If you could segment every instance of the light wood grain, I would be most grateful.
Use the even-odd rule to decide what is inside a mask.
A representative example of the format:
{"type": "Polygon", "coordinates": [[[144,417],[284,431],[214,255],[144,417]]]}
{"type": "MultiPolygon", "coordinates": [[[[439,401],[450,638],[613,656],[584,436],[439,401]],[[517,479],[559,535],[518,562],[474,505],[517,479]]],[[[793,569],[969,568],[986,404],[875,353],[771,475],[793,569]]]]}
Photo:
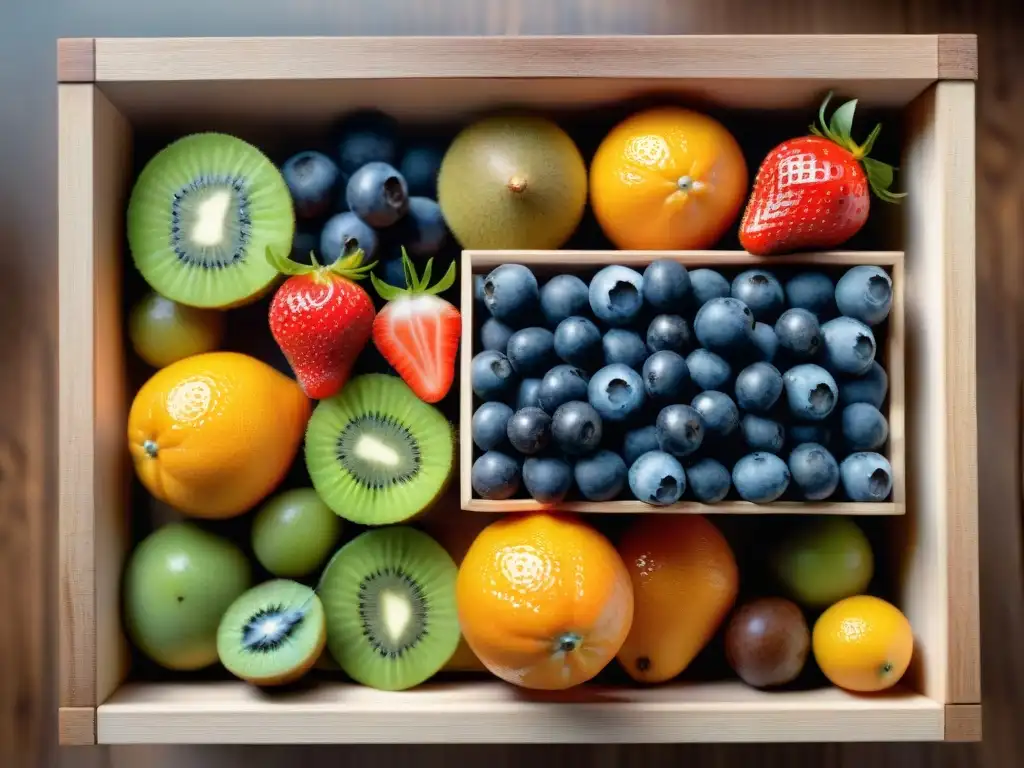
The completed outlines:
{"type": "Polygon", "coordinates": [[[978,704],[946,704],[944,718],[944,740],[948,742],[976,742],[982,740],[982,707],[978,704]]]}
{"type": "Polygon", "coordinates": [[[892,305],[887,321],[889,326],[884,353],[883,365],[889,381],[888,404],[884,409],[888,423],[888,458],[892,467],[893,477],[892,499],[901,515],[906,512],[906,441],[905,428],[906,397],[905,358],[906,354],[905,293],[906,289],[904,259],[894,260],[890,270],[893,287],[892,305]]]}
{"type": "Polygon", "coordinates": [[[474,313],[475,307],[472,262],[472,255],[468,252],[463,252],[460,261],[460,309],[462,324],[460,349],[459,400],[459,493],[462,509],[472,502],[473,491],[471,481],[471,469],[473,461],[472,423],[473,399],[471,365],[475,335],[474,322],[474,313]]]}
{"type": "Polygon", "coordinates": [[[92,707],[61,707],[58,714],[58,740],[61,746],[90,746],[96,744],[96,709],[92,707]]]}
{"type": "Polygon", "coordinates": [[[978,76],[978,45],[977,36],[972,34],[944,34],[937,37],[939,78],[954,80],[960,79],[975,80],[978,76]]]}
{"type": "Polygon", "coordinates": [[[61,83],[83,82],[87,83],[94,81],[95,71],[95,42],[93,38],[64,38],[57,41],[57,80],[61,83]]]}

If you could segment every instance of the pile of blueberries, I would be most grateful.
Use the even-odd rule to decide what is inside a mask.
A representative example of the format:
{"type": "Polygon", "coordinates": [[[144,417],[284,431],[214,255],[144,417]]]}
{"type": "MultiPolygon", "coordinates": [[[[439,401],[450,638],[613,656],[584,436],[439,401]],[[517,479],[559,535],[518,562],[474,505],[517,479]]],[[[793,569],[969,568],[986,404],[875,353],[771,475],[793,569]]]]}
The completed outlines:
{"type": "Polygon", "coordinates": [[[888,391],[888,376],[875,357],[892,302],[892,277],[879,266],[855,266],[834,278],[820,270],[794,270],[780,281],[781,270],[744,269],[729,280],[722,271],[686,268],[674,260],[661,259],[639,272],[622,264],[604,267],[587,282],[573,274],[558,274],[541,285],[533,271],[520,264],[503,264],[486,275],[474,275],[477,312],[486,319],[477,326],[479,350],[471,364],[472,388],[478,403],[472,419],[472,437],[478,452],[472,468],[472,486],[477,497],[500,500],[526,495],[544,503],[579,497],[596,502],[633,498],[656,506],[689,499],[711,504],[733,497],[760,504],[782,499],[817,501],[842,498],[859,502],[884,502],[892,491],[892,467],[881,451],[888,440],[888,422],[881,410],[888,391]]]}

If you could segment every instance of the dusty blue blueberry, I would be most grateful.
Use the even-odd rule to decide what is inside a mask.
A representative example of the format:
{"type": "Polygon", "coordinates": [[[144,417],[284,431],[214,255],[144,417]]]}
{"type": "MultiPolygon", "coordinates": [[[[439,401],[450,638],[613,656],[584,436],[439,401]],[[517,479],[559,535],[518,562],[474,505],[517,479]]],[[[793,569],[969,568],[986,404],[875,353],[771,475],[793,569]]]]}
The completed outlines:
{"type": "Polygon", "coordinates": [[[772,362],[776,356],[779,344],[778,339],[772,326],[763,322],[756,322],[752,336],[752,340],[755,351],[755,356],[765,362],[772,362]]]}
{"type": "Polygon", "coordinates": [[[624,437],[622,454],[626,464],[631,466],[639,456],[649,451],[660,450],[656,426],[651,425],[627,431],[624,437]]]}
{"type": "Polygon", "coordinates": [[[759,269],[751,269],[741,273],[734,278],[731,287],[731,296],[741,301],[750,308],[757,320],[763,322],[773,323],[784,308],[785,300],[783,289],[777,278],[770,272],[759,269]]]}
{"type": "Polygon", "coordinates": [[[812,421],[819,421],[828,417],[832,412],[838,399],[838,388],[834,379],[828,371],[815,364],[801,364],[789,369],[783,376],[784,387],[790,411],[796,418],[812,421]]]}
{"type": "Polygon", "coordinates": [[[695,395],[691,403],[692,408],[699,413],[706,431],[719,436],[726,436],[732,433],[739,425],[740,418],[738,409],[734,401],[726,394],[720,391],[708,390],[695,395]]]}
{"type": "Polygon", "coordinates": [[[351,211],[368,224],[376,228],[388,227],[396,223],[407,213],[409,206],[409,196],[406,181],[397,169],[385,162],[370,162],[356,170],[350,177],[346,189],[346,201],[351,211]]]}
{"type": "Polygon", "coordinates": [[[756,414],[748,413],[743,416],[741,423],[741,429],[745,442],[754,451],[765,451],[777,454],[781,452],[785,443],[785,430],[782,424],[774,420],[756,414]]]}
{"type": "Polygon", "coordinates": [[[830,369],[842,374],[857,375],[865,373],[874,361],[876,353],[876,340],[870,328],[859,320],[844,315],[824,323],[821,328],[824,341],[825,363],[830,369]]]}
{"type": "Polygon", "coordinates": [[[336,162],[319,151],[304,151],[290,157],[281,167],[281,173],[290,191],[296,216],[303,218],[315,218],[328,212],[336,202],[342,177],[336,162]]]}
{"type": "Polygon", "coordinates": [[[602,341],[605,364],[621,363],[639,371],[642,367],[649,354],[649,350],[640,335],[634,331],[618,328],[614,328],[605,332],[602,341]]]}
{"type": "Polygon", "coordinates": [[[803,443],[816,443],[825,446],[831,445],[831,428],[822,422],[812,423],[791,423],[787,428],[787,439],[790,446],[796,446],[803,443]]]}
{"type": "Polygon", "coordinates": [[[703,441],[705,429],[700,413],[692,407],[684,404],[672,404],[661,409],[656,421],[658,443],[661,450],[678,457],[683,457],[691,454],[699,448],[703,441]]]}
{"type": "Polygon", "coordinates": [[[541,407],[540,402],[540,390],[543,379],[537,378],[526,378],[521,381],[519,387],[516,400],[516,408],[521,409],[529,407],[541,407]]]}
{"type": "Polygon", "coordinates": [[[394,164],[398,160],[397,143],[397,120],[379,110],[368,109],[357,111],[346,116],[335,130],[341,171],[349,176],[365,164],[376,161],[394,164]]]}
{"type": "Polygon", "coordinates": [[[506,354],[516,373],[522,377],[543,375],[556,362],[554,348],[554,335],[549,329],[538,327],[529,327],[514,332],[507,342],[506,354]]]}
{"type": "Polygon", "coordinates": [[[484,402],[475,412],[472,418],[472,438],[477,447],[484,451],[488,451],[505,445],[507,441],[507,424],[513,413],[511,407],[504,403],[498,402],[484,402]]]}
{"type": "Polygon", "coordinates": [[[603,359],[602,335],[597,326],[588,317],[572,316],[561,321],[554,332],[554,352],[564,362],[589,370],[593,370],[600,366],[603,359]]]}
{"type": "Polygon", "coordinates": [[[847,271],[837,282],[835,290],[835,300],[839,310],[842,315],[854,318],[870,326],[878,325],[888,317],[892,302],[892,280],[884,270],[876,266],[856,266],[847,271]]]}
{"type": "Polygon", "coordinates": [[[486,304],[484,298],[484,276],[477,274],[473,276],[474,286],[474,301],[482,308],[486,308],[486,304]]]}
{"type": "Polygon", "coordinates": [[[552,417],[539,407],[528,407],[517,411],[511,416],[507,423],[507,437],[513,448],[522,454],[527,455],[535,454],[547,447],[551,437],[551,427],[552,417]]]}
{"type": "Polygon", "coordinates": [[[575,464],[573,470],[576,484],[584,498],[593,501],[607,501],[616,498],[626,486],[628,470],[623,458],[611,451],[601,450],[592,456],[580,458],[575,464]]]}
{"type": "Polygon", "coordinates": [[[600,446],[603,430],[601,417],[589,403],[580,401],[571,401],[558,406],[552,417],[552,435],[555,445],[566,454],[573,456],[580,456],[592,453],[600,446]]]}
{"type": "Polygon", "coordinates": [[[628,474],[629,485],[633,494],[638,500],[652,505],[661,506],[676,503],[682,496],[686,487],[685,473],[679,461],[671,455],[662,451],[651,451],[640,456],[630,467],[628,474]]]}
{"type": "Polygon", "coordinates": [[[877,408],[867,403],[856,403],[845,407],[841,414],[842,433],[845,444],[850,451],[873,451],[883,447],[888,437],[888,424],[886,418],[877,408]]]}
{"type": "Polygon", "coordinates": [[[545,503],[555,503],[563,500],[571,488],[573,479],[573,469],[567,462],[560,458],[552,456],[529,456],[524,462],[522,470],[522,480],[527,492],[534,500],[545,503]]]}
{"type": "Polygon", "coordinates": [[[539,290],[536,278],[527,267],[517,264],[503,264],[494,269],[484,279],[484,300],[492,316],[513,327],[522,327],[528,325],[533,318],[539,303],[539,290]]]}
{"type": "Polygon", "coordinates": [[[790,472],[785,462],[775,454],[766,452],[755,452],[742,457],[733,467],[732,480],[737,492],[744,500],[758,504],[769,503],[779,498],[787,490],[790,480],[790,472]]]}
{"type": "Polygon", "coordinates": [[[654,400],[667,401],[677,401],[684,396],[690,383],[690,377],[686,361],[682,356],[672,351],[664,350],[653,353],[645,362],[642,371],[643,380],[647,395],[654,400]]]}
{"type": "Polygon", "coordinates": [[[805,309],[816,315],[820,320],[834,315],[834,293],[835,287],[831,278],[820,272],[803,272],[797,274],[785,283],[785,293],[788,304],[791,308],[805,309]]]}
{"type": "Polygon", "coordinates": [[[708,350],[727,356],[736,354],[749,349],[753,337],[755,322],[752,312],[743,302],[733,298],[715,298],[705,303],[697,313],[694,322],[694,332],[701,345],[708,350]]]}
{"type": "Polygon", "coordinates": [[[643,297],[649,306],[660,312],[678,313],[690,304],[691,282],[687,269],[679,262],[669,259],[659,259],[648,265],[643,274],[643,297]]]}
{"type": "Polygon", "coordinates": [[[842,378],[839,382],[839,398],[841,404],[846,405],[857,403],[867,403],[880,409],[886,397],[888,385],[888,378],[886,370],[875,360],[865,373],[859,376],[842,378]]]}
{"type": "Polygon", "coordinates": [[[630,268],[618,265],[612,265],[602,269],[592,278],[589,288],[589,302],[594,315],[608,325],[619,327],[629,325],[637,319],[643,306],[643,279],[641,274],[630,268]]]}
{"type": "Polygon", "coordinates": [[[731,365],[721,356],[702,348],[698,348],[685,357],[691,380],[702,390],[724,390],[732,376],[731,365]]]}
{"type": "Polygon", "coordinates": [[[512,328],[493,317],[487,319],[481,327],[480,333],[481,345],[484,350],[488,350],[499,351],[503,353],[507,350],[508,342],[514,332],[512,328]]]}
{"type": "Polygon", "coordinates": [[[645,401],[645,392],[644,381],[639,373],[624,364],[614,364],[603,367],[593,374],[590,380],[588,390],[588,400],[600,415],[603,420],[611,422],[624,422],[639,412],[645,401]]]}
{"type": "Polygon", "coordinates": [[[586,283],[577,276],[564,274],[552,277],[540,288],[540,306],[549,327],[554,328],[561,322],[567,318],[589,312],[589,292],[586,283]]]}
{"type": "Polygon", "coordinates": [[[541,406],[548,414],[553,414],[558,407],[567,402],[577,400],[587,400],[589,377],[582,369],[569,365],[558,365],[551,369],[543,376],[538,394],[541,406]]]}
{"type": "Polygon", "coordinates": [[[292,242],[291,259],[304,264],[312,264],[311,252],[321,264],[326,264],[320,251],[320,232],[311,230],[307,223],[299,223],[296,227],[292,242]]]}
{"type": "Polygon", "coordinates": [[[406,180],[411,195],[436,198],[437,188],[437,178],[445,150],[440,146],[429,144],[420,144],[407,147],[403,154],[398,168],[406,180]]]}
{"type": "Polygon", "coordinates": [[[650,351],[670,350],[682,354],[686,354],[695,346],[692,332],[688,322],[683,317],[676,315],[663,314],[654,317],[648,327],[646,338],[646,342],[650,351]]]}
{"type": "Polygon", "coordinates": [[[783,379],[781,374],[775,366],[765,362],[755,362],[740,371],[736,378],[735,388],[736,402],[741,409],[754,412],[764,413],[770,410],[778,400],[783,390],[783,379]]]}
{"type": "Polygon", "coordinates": [[[809,359],[814,357],[820,349],[823,341],[820,325],[816,316],[808,310],[800,308],[791,308],[782,313],[775,325],[775,333],[780,347],[785,350],[796,359],[809,359]]]}
{"type": "Polygon", "coordinates": [[[519,462],[507,454],[492,449],[478,457],[473,464],[471,471],[471,483],[474,490],[479,497],[492,500],[504,500],[512,497],[518,492],[521,480],[521,471],[519,462]]]}
{"type": "Polygon", "coordinates": [[[400,256],[396,258],[388,258],[379,260],[374,270],[378,277],[388,284],[400,288],[408,288],[406,277],[405,266],[400,256]]]}
{"type": "Polygon", "coordinates": [[[376,254],[378,246],[378,236],[372,227],[351,212],[343,212],[332,217],[325,223],[320,235],[320,251],[324,263],[332,263],[361,249],[364,255],[363,263],[370,263],[376,254]]]}
{"type": "Polygon", "coordinates": [[[685,470],[688,485],[693,496],[700,502],[710,504],[720,502],[727,496],[731,486],[731,476],[729,470],[717,460],[710,458],[703,458],[692,465],[685,470]]]}
{"type": "Polygon", "coordinates": [[[888,459],[876,452],[856,452],[846,457],[840,465],[840,476],[844,491],[851,500],[857,502],[881,502],[887,499],[892,489],[892,469],[888,459]]]}
{"type": "Polygon", "coordinates": [[[447,226],[437,202],[425,197],[415,196],[409,198],[407,213],[396,226],[395,237],[412,257],[424,258],[436,255],[445,243],[448,231],[447,226]]]}
{"type": "Polygon", "coordinates": [[[689,272],[692,293],[694,298],[694,306],[699,308],[712,299],[729,297],[731,293],[731,287],[729,281],[718,272],[710,269],[697,269],[689,272]]]}
{"type": "Polygon", "coordinates": [[[840,480],[840,470],[835,458],[823,445],[812,442],[804,442],[795,447],[789,457],[788,464],[792,479],[806,500],[819,501],[827,499],[835,492],[840,480]]]}
{"type": "Polygon", "coordinates": [[[498,351],[486,350],[478,353],[473,359],[471,365],[471,376],[473,392],[483,401],[504,400],[513,392],[518,381],[513,368],[507,357],[498,351]]]}

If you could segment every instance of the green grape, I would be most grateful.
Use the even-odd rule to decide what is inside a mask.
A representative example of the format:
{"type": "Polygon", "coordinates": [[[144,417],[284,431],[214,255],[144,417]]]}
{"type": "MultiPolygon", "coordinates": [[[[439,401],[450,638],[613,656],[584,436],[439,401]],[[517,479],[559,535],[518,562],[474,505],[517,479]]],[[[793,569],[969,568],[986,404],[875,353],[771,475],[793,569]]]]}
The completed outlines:
{"type": "Polygon", "coordinates": [[[301,488],[283,492],[267,501],[255,516],[252,529],[252,546],[258,562],[272,574],[282,578],[301,578],[315,571],[335,548],[342,532],[342,521],[320,498],[312,488],[301,488]]]}
{"type": "Polygon", "coordinates": [[[152,291],[133,307],[129,319],[129,336],[136,353],[145,361],[154,367],[161,368],[183,358],[217,349],[221,343],[224,334],[225,318],[223,312],[192,307],[177,303],[152,291]]]}

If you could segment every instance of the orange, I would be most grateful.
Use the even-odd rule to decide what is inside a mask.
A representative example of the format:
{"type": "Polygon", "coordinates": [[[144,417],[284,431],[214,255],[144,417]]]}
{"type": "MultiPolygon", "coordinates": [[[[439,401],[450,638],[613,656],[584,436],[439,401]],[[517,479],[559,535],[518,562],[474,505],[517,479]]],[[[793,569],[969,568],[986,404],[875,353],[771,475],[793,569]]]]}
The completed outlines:
{"type": "Polygon", "coordinates": [[[461,563],[457,583],[457,600],[461,627],[469,646],[490,672],[511,683],[530,689],[561,690],[589,681],[614,658],[628,631],[633,617],[633,595],[626,569],[611,543],[598,531],[574,517],[539,513],[506,517],[488,525],[473,542],[461,563]]]}
{"type": "Polygon", "coordinates": [[[187,357],[160,370],[145,383],[134,398],[128,418],[128,442],[137,475],[146,489],[156,498],[189,515],[202,518],[229,518],[251,509],[276,487],[290,467],[300,445],[312,406],[296,382],[265,363],[247,355],[231,352],[213,352],[187,357]]]}
{"type": "Polygon", "coordinates": [[[598,147],[589,172],[591,204],[600,227],[617,248],[641,250],[679,250],[711,248],[737,219],[747,193],[748,169],[740,147],[733,135],[719,122],[702,113],[676,107],[660,107],[634,114],[613,128],[598,147]]]}
{"type": "Polygon", "coordinates": [[[843,599],[831,606],[817,619],[812,634],[812,648],[817,663],[828,679],[839,687],[856,692],[872,692],[884,690],[896,684],[906,672],[912,658],[914,641],[911,625],[905,615],[893,605],[877,597],[862,595],[843,599]]]}
{"type": "Polygon", "coordinates": [[[734,604],[738,589],[738,569],[734,553],[724,536],[707,518],[697,515],[646,515],[637,519],[623,534],[618,549],[631,577],[635,598],[634,620],[629,634],[618,655],[619,662],[634,680],[647,683],[663,682],[680,674],[709,642],[734,604]]]}

